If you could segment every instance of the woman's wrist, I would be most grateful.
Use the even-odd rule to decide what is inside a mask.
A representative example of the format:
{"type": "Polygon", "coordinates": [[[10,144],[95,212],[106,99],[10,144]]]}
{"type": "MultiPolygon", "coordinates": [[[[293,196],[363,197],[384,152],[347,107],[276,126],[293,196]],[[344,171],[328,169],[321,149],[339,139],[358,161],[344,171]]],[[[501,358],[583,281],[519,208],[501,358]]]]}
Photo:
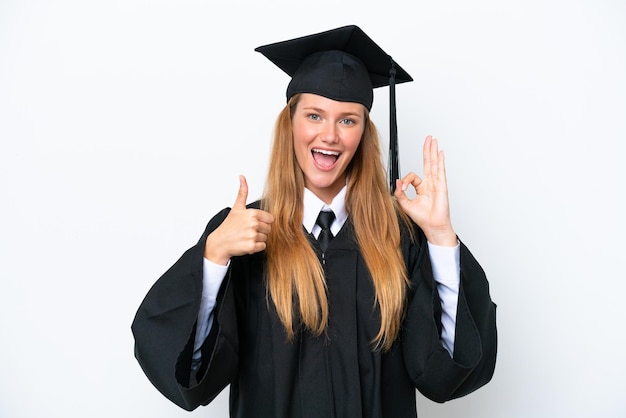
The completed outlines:
{"type": "Polygon", "coordinates": [[[230,259],[230,255],[224,252],[221,246],[215,244],[213,234],[210,234],[205,241],[204,258],[212,262],[223,266],[227,265],[230,259]]]}
{"type": "Polygon", "coordinates": [[[458,245],[458,241],[457,236],[452,228],[446,230],[440,231],[441,230],[433,231],[425,231],[426,238],[429,243],[434,245],[446,247],[454,247],[458,245]]]}

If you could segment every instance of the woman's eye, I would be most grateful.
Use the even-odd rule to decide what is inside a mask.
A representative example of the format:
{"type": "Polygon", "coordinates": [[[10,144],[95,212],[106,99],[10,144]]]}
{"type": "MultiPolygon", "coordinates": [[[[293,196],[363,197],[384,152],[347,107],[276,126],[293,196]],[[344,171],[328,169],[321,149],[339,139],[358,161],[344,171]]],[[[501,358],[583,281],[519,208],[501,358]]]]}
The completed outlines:
{"type": "Polygon", "coordinates": [[[320,116],[316,114],[309,114],[308,117],[312,120],[319,120],[320,118],[320,116]]]}
{"type": "Polygon", "coordinates": [[[348,125],[352,125],[356,122],[354,120],[346,118],[342,120],[342,124],[348,125]]]}

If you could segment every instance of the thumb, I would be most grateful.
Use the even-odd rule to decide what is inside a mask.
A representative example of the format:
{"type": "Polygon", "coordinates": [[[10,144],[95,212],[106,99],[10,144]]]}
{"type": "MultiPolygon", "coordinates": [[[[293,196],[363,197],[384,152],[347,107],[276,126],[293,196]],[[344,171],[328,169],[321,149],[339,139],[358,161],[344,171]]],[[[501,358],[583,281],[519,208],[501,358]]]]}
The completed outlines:
{"type": "Polygon", "coordinates": [[[247,182],[245,176],[241,175],[239,177],[240,184],[238,194],[234,204],[233,205],[233,209],[245,209],[247,200],[248,192],[248,187],[247,182]]]}
{"type": "Polygon", "coordinates": [[[403,207],[408,203],[409,199],[405,192],[405,191],[403,187],[402,181],[398,179],[396,179],[396,189],[394,193],[394,195],[401,207],[403,207]]]}

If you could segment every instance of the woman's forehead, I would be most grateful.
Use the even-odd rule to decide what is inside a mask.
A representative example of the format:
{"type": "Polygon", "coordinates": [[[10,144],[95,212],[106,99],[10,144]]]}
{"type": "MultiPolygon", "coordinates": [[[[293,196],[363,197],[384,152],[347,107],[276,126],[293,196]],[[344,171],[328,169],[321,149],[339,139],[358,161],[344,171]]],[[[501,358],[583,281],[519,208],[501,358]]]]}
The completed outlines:
{"type": "Polygon", "coordinates": [[[366,107],[359,103],[348,101],[342,101],[328,98],[321,95],[310,93],[302,93],[298,99],[297,107],[302,108],[318,108],[321,110],[359,114],[365,115],[366,107]]]}

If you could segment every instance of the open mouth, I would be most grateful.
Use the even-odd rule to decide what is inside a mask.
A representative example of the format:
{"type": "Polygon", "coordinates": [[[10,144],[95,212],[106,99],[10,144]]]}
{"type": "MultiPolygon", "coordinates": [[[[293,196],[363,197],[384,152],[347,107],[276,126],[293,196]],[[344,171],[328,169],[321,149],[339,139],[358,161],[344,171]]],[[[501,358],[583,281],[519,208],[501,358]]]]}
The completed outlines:
{"type": "Polygon", "coordinates": [[[312,155],[315,162],[319,167],[327,169],[332,168],[340,156],[340,152],[320,149],[312,149],[312,155]]]}

